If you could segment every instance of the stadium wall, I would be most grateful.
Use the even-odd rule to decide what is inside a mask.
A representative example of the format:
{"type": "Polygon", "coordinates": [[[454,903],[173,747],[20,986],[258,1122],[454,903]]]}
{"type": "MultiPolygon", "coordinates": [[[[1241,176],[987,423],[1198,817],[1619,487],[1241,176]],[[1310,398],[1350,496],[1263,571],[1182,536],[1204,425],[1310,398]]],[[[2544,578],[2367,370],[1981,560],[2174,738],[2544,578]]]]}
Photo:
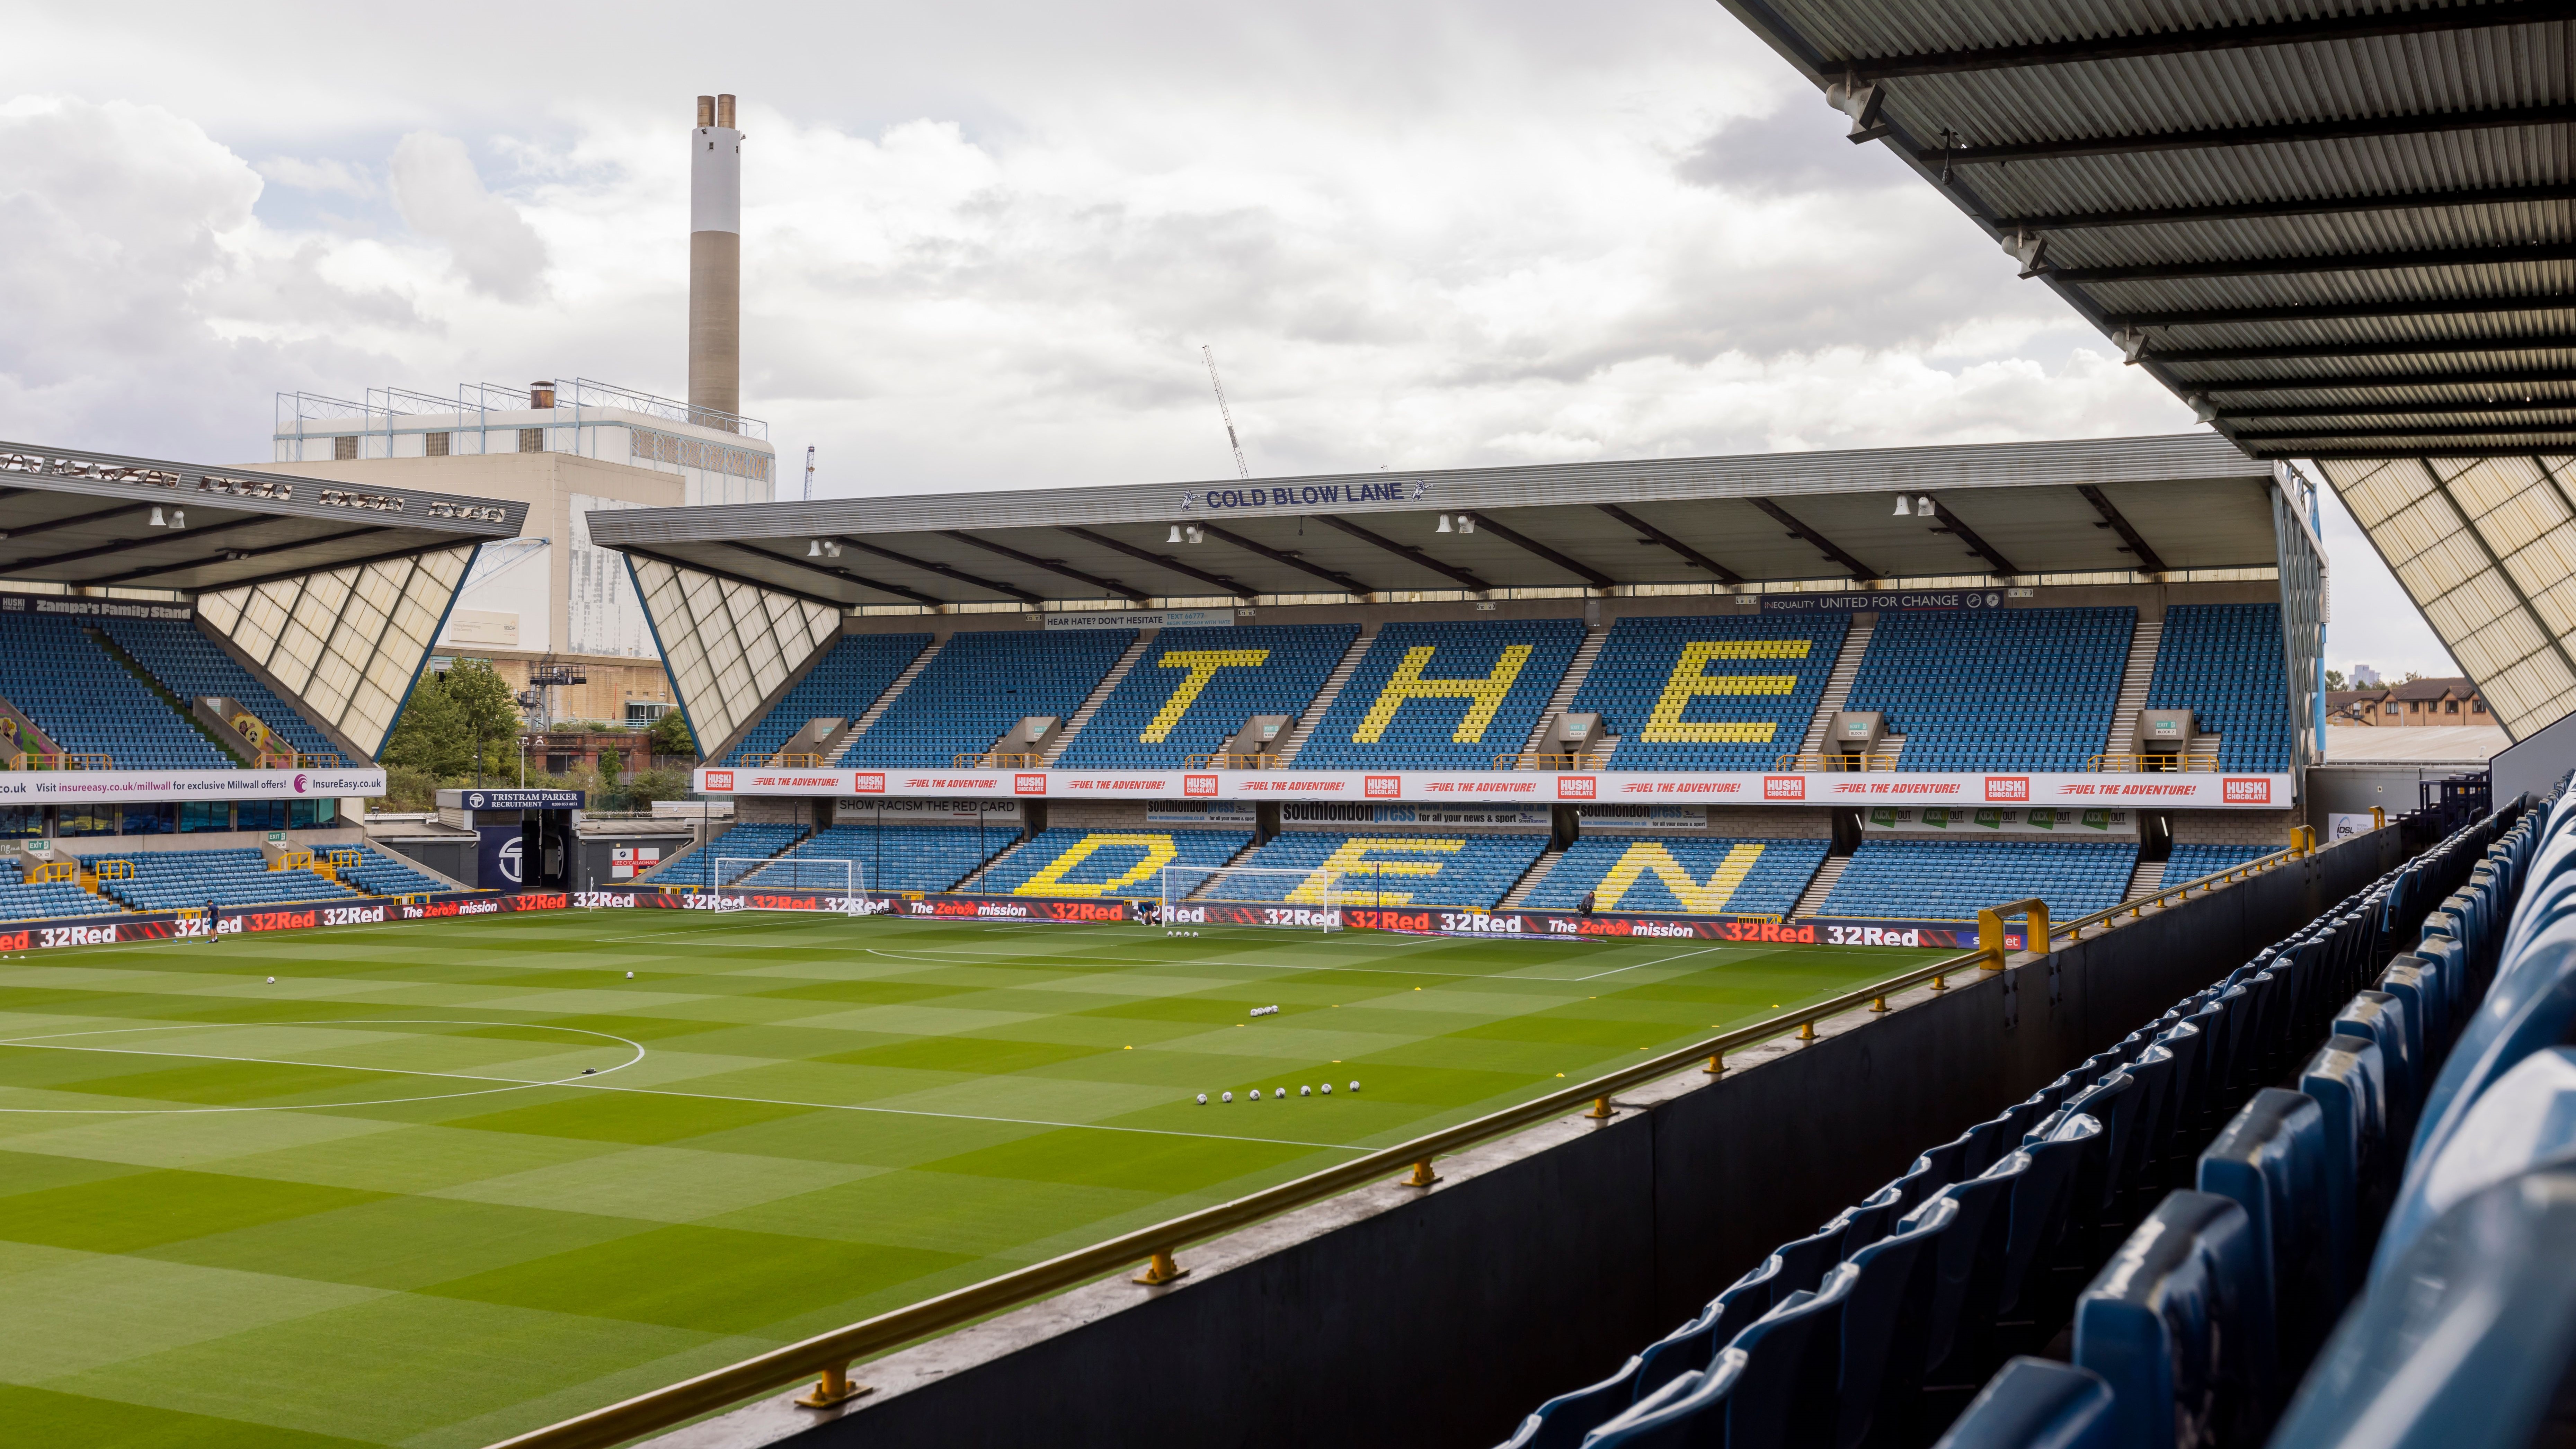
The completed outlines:
{"type": "Polygon", "coordinates": [[[1040,1423],[1050,1444],[1081,1449],[1151,1442],[1255,1448],[1395,1442],[1474,1449],[1501,1441],[1533,1402],[1601,1378],[1631,1348],[1680,1322],[1777,1243],[1800,1235],[1903,1170],[1914,1154],[2019,1099],[2401,861],[2400,830],[2374,832],[1993,976],[1896,998],[1885,1016],[1849,1015],[1819,1026],[1819,1042],[1757,1047],[1714,1082],[1695,1075],[1622,1096],[1619,1116],[1597,1126],[1573,1117],[1440,1162],[1442,1184],[1427,1193],[1390,1184],[1345,1195],[1180,1255],[1191,1277],[1151,1292],[1119,1280],[1092,1285],[867,1364],[855,1375],[875,1392],[829,1414],[795,1408],[788,1393],[651,1441],[658,1449],[733,1449],[784,1443],[803,1449],[1016,1449],[1040,1423]]]}

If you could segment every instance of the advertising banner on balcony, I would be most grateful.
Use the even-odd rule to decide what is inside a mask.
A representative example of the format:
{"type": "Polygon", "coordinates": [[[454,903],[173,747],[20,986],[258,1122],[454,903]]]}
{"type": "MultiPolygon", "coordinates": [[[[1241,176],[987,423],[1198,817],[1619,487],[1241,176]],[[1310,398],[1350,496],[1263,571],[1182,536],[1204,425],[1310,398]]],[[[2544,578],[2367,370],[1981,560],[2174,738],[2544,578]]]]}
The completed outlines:
{"type": "Polygon", "coordinates": [[[944,796],[988,799],[1330,801],[1436,804],[1481,807],[1618,804],[1660,805],[2032,807],[2187,809],[2287,809],[2293,804],[2293,777],[2281,774],[2157,773],[1716,772],[1368,771],[1297,770],[1139,771],[956,769],[810,769],[735,766],[698,769],[695,790],[707,796],[815,796],[849,798],[944,796]]]}
{"type": "Polygon", "coordinates": [[[377,767],[292,770],[0,770],[0,804],[23,805],[270,799],[381,797],[386,791],[386,773],[377,767]]]}

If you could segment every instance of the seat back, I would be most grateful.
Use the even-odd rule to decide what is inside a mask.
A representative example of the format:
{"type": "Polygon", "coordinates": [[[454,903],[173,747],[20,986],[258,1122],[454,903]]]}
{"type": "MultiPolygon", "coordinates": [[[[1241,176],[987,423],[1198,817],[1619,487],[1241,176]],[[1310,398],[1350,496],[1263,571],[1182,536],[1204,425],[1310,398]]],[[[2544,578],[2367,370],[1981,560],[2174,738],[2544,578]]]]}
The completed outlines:
{"type": "Polygon", "coordinates": [[[1962,1211],[1957,1200],[1943,1195],[1926,1203],[1884,1238],[1858,1251],[1849,1262],[1858,1275],[1844,1303],[1835,1449],[1854,1449],[1872,1436],[1872,1425],[1910,1423],[1910,1409],[1925,1366],[1923,1331],[1938,1297],[1940,1244],[1962,1211]]]}
{"type": "Polygon", "coordinates": [[[2036,1266],[2057,1248],[2073,1215],[2077,1188],[2086,1159],[2097,1157],[2103,1145],[2101,1123],[2088,1115],[2077,1114],[2063,1120],[2045,1140],[2021,1148],[2029,1165],[2016,1176],[2010,1199],[2004,1263],[1996,1300],[1998,1317],[2019,1321],[2053,1309],[2034,1293],[2026,1295],[2036,1266]]]}
{"type": "Polygon", "coordinates": [[[2198,1159],[2198,1189],[2232,1199],[2245,1210],[2269,1298],[2281,1361],[2294,1372],[2305,1365],[2333,1321],[2331,1231],[2326,1218],[2326,1146],[2323,1114],[2317,1102],[2300,1093],[2269,1087],[2255,1093],[2198,1159]]]}
{"type": "Polygon", "coordinates": [[[1845,1262],[1826,1275],[1817,1290],[1792,1293],[1728,1345],[1746,1354],[1746,1361],[1726,1402],[1724,1443],[1731,1449],[1780,1449],[1807,1442],[1835,1419],[1843,1315],[1860,1269],[1845,1262]]]}
{"type": "Polygon", "coordinates": [[[2192,1191],[2175,1191],[2151,1211],[2079,1297],[2074,1322],[2073,1362],[2111,1384],[2120,1449],[2187,1449],[2260,1442],[2271,1383],[2271,1331],[2263,1303],[2263,1271],[2243,1208],[2229,1198],[2192,1191]]]}
{"type": "Polygon", "coordinates": [[[2409,1052],[2410,1034],[2402,1001],[2393,994],[2377,990],[2365,990],[2355,993],[2337,1013],[2331,1026],[2334,1034],[2370,1037],[2380,1045],[2386,1077],[2387,1105],[2393,1127],[2401,1132],[2411,1129],[2423,1088],[2416,1069],[2416,1060],[2409,1052]]]}
{"type": "Polygon", "coordinates": [[[2116,1439],[2111,1388],[2099,1375],[2065,1364],[2029,1357],[2016,1357],[1991,1379],[1936,1445],[1934,1449],[2112,1449],[2116,1439]]]}
{"type": "Polygon", "coordinates": [[[1842,1235],[1842,1251],[1848,1256],[1883,1238],[1903,1212],[1903,1193],[1897,1185],[1892,1183],[1845,1211],[1827,1225],[1828,1229],[1840,1227],[1842,1235]]]}
{"type": "Polygon", "coordinates": [[[1742,1351],[1730,1347],[1719,1350],[1710,1368],[1680,1377],[1602,1425],[1583,1444],[1583,1449],[1687,1449],[1724,1444],[1724,1405],[1748,1359],[1742,1351]]]}
{"type": "Polygon", "coordinates": [[[1604,1379],[1546,1401],[1523,1420],[1501,1449],[1577,1449],[1592,1430],[1630,1406],[1642,1357],[1631,1355],[1619,1369],[1604,1379]]]}
{"type": "Polygon", "coordinates": [[[2413,1164],[2398,1206],[2405,1219],[2393,1217],[2381,1242],[2373,1281],[2391,1283],[2386,1275],[2422,1226],[2486,1186],[2542,1165],[2576,1156],[2576,1048],[2554,1047],[2528,1055],[2467,1104],[2458,1124],[2435,1152],[2413,1164]]]}
{"type": "Polygon", "coordinates": [[[2376,1204],[2385,1201],[2392,1172],[2393,1140],[2385,1127],[2380,1054],[2375,1040],[2335,1035],[2303,1067],[2298,1089],[2320,1107],[2325,1158],[2327,1250],[2333,1287],[2331,1306],[2337,1312],[2358,1288],[2362,1275],[2362,1223],[2377,1220],[2376,1204]]]}

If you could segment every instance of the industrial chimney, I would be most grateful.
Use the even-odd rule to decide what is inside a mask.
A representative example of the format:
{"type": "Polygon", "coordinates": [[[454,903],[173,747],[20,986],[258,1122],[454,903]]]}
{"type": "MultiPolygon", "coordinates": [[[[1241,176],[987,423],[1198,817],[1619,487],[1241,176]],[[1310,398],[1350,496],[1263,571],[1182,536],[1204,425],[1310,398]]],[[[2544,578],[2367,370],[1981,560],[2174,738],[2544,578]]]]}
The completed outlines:
{"type": "Polygon", "coordinates": [[[688,399],[695,421],[731,427],[730,415],[739,414],[739,328],[741,132],[736,128],[736,98],[731,95],[697,97],[697,123],[692,142],[688,399]]]}

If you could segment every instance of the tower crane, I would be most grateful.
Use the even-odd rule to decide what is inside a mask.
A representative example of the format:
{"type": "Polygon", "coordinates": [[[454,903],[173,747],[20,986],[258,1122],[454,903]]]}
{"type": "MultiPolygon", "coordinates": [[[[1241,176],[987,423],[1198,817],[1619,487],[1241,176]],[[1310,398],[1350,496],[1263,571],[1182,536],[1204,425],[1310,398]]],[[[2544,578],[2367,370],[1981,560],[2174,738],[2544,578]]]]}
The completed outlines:
{"type": "Polygon", "coordinates": [[[1202,351],[1228,437],[1239,478],[1246,480],[1250,478],[1248,466],[1231,418],[1230,410],[1213,355],[1212,345],[1203,345],[1202,351]]]}

